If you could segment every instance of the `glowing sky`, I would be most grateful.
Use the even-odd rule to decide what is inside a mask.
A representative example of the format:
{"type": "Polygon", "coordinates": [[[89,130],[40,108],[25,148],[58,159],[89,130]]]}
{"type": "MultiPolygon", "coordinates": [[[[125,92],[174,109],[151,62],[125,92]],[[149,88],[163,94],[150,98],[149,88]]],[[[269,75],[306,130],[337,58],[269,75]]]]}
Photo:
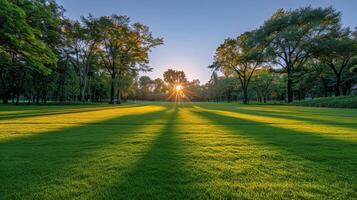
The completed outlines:
{"type": "Polygon", "coordinates": [[[205,0],[115,0],[58,0],[57,2],[65,7],[66,11],[65,15],[70,18],[77,19],[81,16],[90,13],[96,16],[116,14],[130,16],[133,22],[140,22],[149,26],[154,35],[159,37],[163,37],[165,44],[154,49],[150,56],[150,64],[155,70],[146,74],[153,78],[162,77],[163,72],[169,68],[181,70],[184,70],[189,80],[198,79],[203,83],[208,82],[212,71],[206,67],[212,63],[214,52],[217,46],[227,37],[236,37],[241,33],[255,28],[259,26],[279,8],[283,8],[287,9],[310,5],[315,6],[332,6],[342,13],[342,20],[345,25],[353,27],[357,26],[357,1],[353,0],[315,0],[313,1],[301,0],[205,0]]]}

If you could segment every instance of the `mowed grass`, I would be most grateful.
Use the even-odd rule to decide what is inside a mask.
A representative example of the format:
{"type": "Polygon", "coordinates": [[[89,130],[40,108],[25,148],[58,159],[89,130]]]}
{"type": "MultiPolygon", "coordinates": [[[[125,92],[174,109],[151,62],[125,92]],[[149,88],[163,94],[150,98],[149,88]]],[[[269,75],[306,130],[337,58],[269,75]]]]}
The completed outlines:
{"type": "Polygon", "coordinates": [[[357,199],[357,110],[284,106],[277,106],[201,103],[176,105],[168,103],[155,104],[133,104],[117,106],[0,106],[0,199],[357,199]]]}

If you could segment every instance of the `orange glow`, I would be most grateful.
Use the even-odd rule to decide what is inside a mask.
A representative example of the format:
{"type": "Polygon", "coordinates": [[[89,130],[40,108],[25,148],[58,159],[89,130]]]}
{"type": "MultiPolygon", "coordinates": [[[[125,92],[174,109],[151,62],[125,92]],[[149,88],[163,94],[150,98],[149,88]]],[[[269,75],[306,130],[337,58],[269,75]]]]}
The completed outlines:
{"type": "Polygon", "coordinates": [[[183,89],[182,85],[176,85],[175,88],[176,91],[178,92],[182,90],[183,89]]]}

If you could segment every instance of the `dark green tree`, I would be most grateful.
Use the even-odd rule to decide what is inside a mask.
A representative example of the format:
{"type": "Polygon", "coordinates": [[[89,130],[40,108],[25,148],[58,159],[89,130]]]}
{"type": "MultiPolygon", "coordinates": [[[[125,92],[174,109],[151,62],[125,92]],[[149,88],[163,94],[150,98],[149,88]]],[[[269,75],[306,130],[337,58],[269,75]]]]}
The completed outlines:
{"type": "Polygon", "coordinates": [[[261,46],[272,64],[278,65],[284,69],[288,76],[287,86],[288,102],[293,102],[293,84],[292,75],[295,69],[304,65],[310,55],[311,46],[315,40],[324,35],[329,34],[340,22],[340,13],[335,11],[333,8],[319,8],[305,7],[294,10],[286,10],[280,9],[271,17],[255,32],[253,37],[251,37],[250,42],[257,46],[261,46]]]}

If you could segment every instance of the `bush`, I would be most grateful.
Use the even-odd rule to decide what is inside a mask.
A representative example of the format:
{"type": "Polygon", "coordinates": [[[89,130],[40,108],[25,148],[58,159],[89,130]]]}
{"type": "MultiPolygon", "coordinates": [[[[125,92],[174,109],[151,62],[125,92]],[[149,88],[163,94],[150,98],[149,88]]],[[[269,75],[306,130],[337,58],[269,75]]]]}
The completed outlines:
{"type": "Polygon", "coordinates": [[[292,103],[294,105],[308,106],[321,107],[325,107],[344,108],[357,108],[357,95],[353,95],[349,96],[331,97],[325,97],[312,99],[306,100],[301,101],[292,103]]]}

